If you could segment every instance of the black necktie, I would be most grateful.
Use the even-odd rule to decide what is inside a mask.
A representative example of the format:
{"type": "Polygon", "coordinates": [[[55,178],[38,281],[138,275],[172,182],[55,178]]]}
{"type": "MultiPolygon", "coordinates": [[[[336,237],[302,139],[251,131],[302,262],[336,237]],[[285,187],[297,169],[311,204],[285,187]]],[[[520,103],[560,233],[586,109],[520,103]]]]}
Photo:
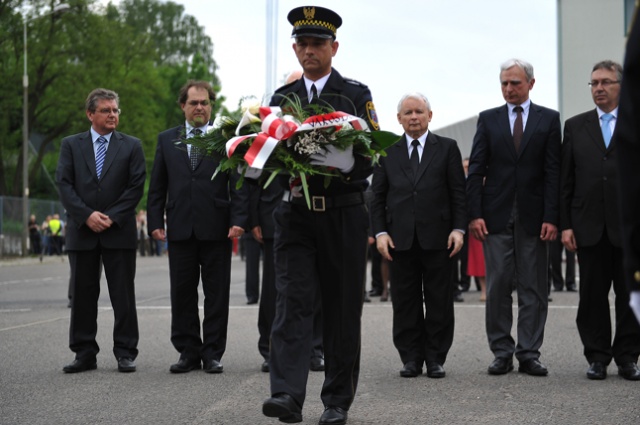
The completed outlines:
{"type": "Polygon", "coordinates": [[[410,157],[410,161],[412,169],[414,176],[418,175],[417,174],[420,162],[420,159],[418,151],[419,141],[417,140],[413,140],[412,143],[412,152],[410,157]]]}
{"type": "MultiPolygon", "coordinates": [[[[191,147],[190,155],[190,159],[192,170],[195,170],[199,161],[200,157],[200,149],[196,146],[192,144],[191,147]]],[[[197,128],[192,130],[192,134],[196,136],[198,136],[202,134],[202,130],[197,128]]]]}
{"type": "Polygon", "coordinates": [[[312,84],[311,89],[311,97],[309,103],[317,103],[318,97],[318,93],[315,84],[312,84]]]}
{"type": "Polygon", "coordinates": [[[521,140],[523,135],[523,120],[522,116],[523,108],[520,106],[516,106],[513,111],[517,113],[517,116],[514,124],[513,133],[513,140],[516,152],[519,153],[521,140]]]}

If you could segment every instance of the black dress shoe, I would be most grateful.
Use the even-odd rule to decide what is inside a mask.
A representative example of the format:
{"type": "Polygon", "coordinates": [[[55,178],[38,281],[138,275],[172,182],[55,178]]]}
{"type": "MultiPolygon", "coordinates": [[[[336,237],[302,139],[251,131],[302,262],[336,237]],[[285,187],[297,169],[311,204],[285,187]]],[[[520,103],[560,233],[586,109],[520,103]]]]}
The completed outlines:
{"type": "Polygon", "coordinates": [[[203,368],[206,373],[222,373],[223,371],[223,365],[218,360],[214,359],[208,359],[203,361],[203,368]]]}
{"type": "Polygon", "coordinates": [[[636,363],[631,362],[618,365],[618,374],[625,379],[630,380],[637,381],[635,380],[640,380],[640,370],[636,363]]]}
{"type": "Polygon", "coordinates": [[[128,357],[118,358],[118,371],[126,373],[131,372],[135,372],[136,370],[136,366],[133,359],[128,357]]]}
{"type": "Polygon", "coordinates": [[[429,362],[426,367],[427,369],[427,373],[426,373],[429,378],[441,378],[445,377],[445,371],[443,367],[443,366],[436,362],[429,362]]]}
{"type": "Polygon", "coordinates": [[[526,373],[533,376],[547,376],[548,372],[547,368],[537,359],[528,359],[519,363],[519,367],[518,371],[526,373]]]}
{"type": "Polygon", "coordinates": [[[577,292],[577,289],[575,284],[567,284],[566,289],[569,292],[577,292]]]}
{"type": "Polygon", "coordinates": [[[461,294],[457,293],[459,294],[454,294],[453,300],[455,301],[453,302],[464,302],[464,299],[461,294]]]}
{"type": "Polygon", "coordinates": [[[95,359],[87,359],[83,360],[79,359],[75,359],[73,362],[63,367],[63,371],[66,373],[77,373],[97,369],[97,364],[95,359]]]}
{"type": "Polygon", "coordinates": [[[382,292],[382,290],[376,289],[371,289],[368,294],[372,297],[381,296],[382,292]]]}
{"type": "Polygon", "coordinates": [[[297,403],[289,394],[284,393],[276,394],[264,401],[262,410],[264,415],[268,417],[277,417],[281,422],[290,423],[297,423],[302,421],[301,407],[297,403]]]}
{"type": "Polygon", "coordinates": [[[405,378],[410,377],[416,377],[421,374],[422,374],[422,365],[418,366],[417,362],[413,361],[408,361],[401,370],[400,372],[400,376],[405,378]]]}
{"type": "Polygon", "coordinates": [[[607,375],[607,366],[602,362],[592,362],[586,373],[588,379],[595,380],[604,380],[607,375]]]}
{"type": "Polygon", "coordinates": [[[253,305],[258,303],[258,300],[256,299],[248,299],[246,304],[249,305],[253,305]]]}
{"type": "Polygon", "coordinates": [[[262,364],[261,367],[261,372],[265,372],[266,373],[270,372],[270,369],[269,362],[265,360],[262,364]]]}
{"type": "Polygon", "coordinates": [[[493,361],[488,368],[488,373],[492,375],[501,375],[506,374],[514,369],[513,362],[512,358],[500,357],[496,357],[493,361]]]}
{"type": "Polygon", "coordinates": [[[313,371],[319,372],[320,371],[324,371],[325,369],[324,359],[321,357],[312,357],[310,361],[310,370],[313,371]]]}
{"type": "Polygon", "coordinates": [[[199,369],[201,368],[201,363],[200,359],[180,358],[178,362],[170,366],[170,373],[186,373],[192,370],[199,369]]]}
{"type": "Polygon", "coordinates": [[[319,425],[325,425],[329,424],[334,425],[342,425],[346,424],[348,412],[343,409],[339,407],[326,407],[324,411],[319,420],[319,425]]]}

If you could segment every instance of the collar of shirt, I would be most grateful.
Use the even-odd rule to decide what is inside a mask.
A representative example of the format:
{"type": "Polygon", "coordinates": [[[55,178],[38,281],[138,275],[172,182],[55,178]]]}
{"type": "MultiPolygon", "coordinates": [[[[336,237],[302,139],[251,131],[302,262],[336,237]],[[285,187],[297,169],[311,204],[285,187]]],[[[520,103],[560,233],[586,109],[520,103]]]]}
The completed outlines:
{"type": "Polygon", "coordinates": [[[109,145],[110,139],[113,133],[109,133],[104,135],[101,135],[98,133],[91,127],[90,132],[91,134],[94,153],[95,156],[97,153],[98,144],[97,140],[100,136],[104,137],[107,141],[105,145],[105,149],[108,149],[109,145]]]}
{"type": "Polygon", "coordinates": [[[303,76],[307,93],[309,97],[310,100],[311,97],[311,87],[314,83],[315,84],[318,94],[318,96],[322,93],[323,89],[331,74],[332,73],[330,73],[316,81],[313,81],[309,79],[305,76],[303,76]]]}
{"type": "Polygon", "coordinates": [[[424,148],[429,131],[428,130],[422,135],[416,139],[414,139],[407,134],[405,132],[405,136],[408,150],[409,154],[409,157],[411,157],[412,150],[413,148],[412,144],[413,140],[417,140],[419,141],[419,145],[418,150],[419,158],[421,159],[424,148]]]}
{"type": "Polygon", "coordinates": [[[507,103],[508,109],[508,114],[510,125],[511,130],[513,134],[513,129],[515,121],[517,117],[517,113],[513,111],[516,106],[521,106],[523,109],[522,115],[523,125],[523,129],[526,129],[526,124],[528,117],[531,102],[529,98],[526,101],[519,105],[507,103]]]}
{"type": "MultiPolygon", "coordinates": [[[[613,116],[612,122],[616,120],[617,119],[618,111],[618,107],[617,107],[608,113],[613,116]]],[[[603,115],[607,112],[605,112],[598,107],[596,107],[599,120],[601,120],[602,115],[603,115]]]]}

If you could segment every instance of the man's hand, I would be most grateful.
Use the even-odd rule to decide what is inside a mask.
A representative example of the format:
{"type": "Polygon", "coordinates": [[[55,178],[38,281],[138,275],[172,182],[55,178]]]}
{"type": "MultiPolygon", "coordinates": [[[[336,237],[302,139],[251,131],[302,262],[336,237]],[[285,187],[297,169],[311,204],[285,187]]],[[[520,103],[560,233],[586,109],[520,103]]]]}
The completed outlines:
{"type": "Polygon", "coordinates": [[[542,241],[554,241],[557,237],[557,227],[553,224],[544,222],[542,226],[540,237],[542,241]]]}
{"type": "Polygon", "coordinates": [[[264,242],[263,239],[261,226],[258,225],[258,226],[253,227],[251,231],[252,235],[257,242],[262,243],[264,242]]]}
{"type": "MultiPolygon", "coordinates": [[[[244,176],[245,178],[257,180],[262,174],[263,170],[261,169],[252,167],[248,165],[246,165],[246,170],[244,176]]],[[[243,170],[243,166],[239,164],[237,170],[239,174],[242,174],[243,170]]]]}
{"type": "Polygon", "coordinates": [[[340,150],[332,145],[326,145],[326,150],[322,153],[310,154],[311,164],[332,167],[337,169],[344,173],[350,173],[354,167],[355,161],[353,154],[353,146],[349,145],[344,151],[340,150]]]}
{"type": "Polygon", "coordinates": [[[375,244],[376,242],[376,240],[373,236],[369,236],[368,239],[368,244],[371,245],[375,244]]]}
{"type": "Polygon", "coordinates": [[[97,233],[100,233],[109,228],[110,228],[113,223],[111,219],[106,215],[98,211],[94,211],[87,219],[85,223],[91,230],[97,233]]]}
{"type": "Polygon", "coordinates": [[[376,245],[378,250],[383,257],[389,261],[393,260],[388,250],[395,248],[392,238],[387,234],[380,234],[376,239],[376,245]]]}
{"type": "Polygon", "coordinates": [[[574,233],[572,229],[567,229],[562,231],[561,237],[561,241],[562,243],[568,251],[572,252],[576,252],[577,248],[577,245],[574,233]]]}
{"type": "Polygon", "coordinates": [[[448,238],[448,243],[447,248],[449,249],[454,248],[450,254],[450,258],[456,255],[461,249],[464,243],[463,235],[464,234],[457,230],[453,230],[450,234],[448,238]]]}
{"type": "Polygon", "coordinates": [[[469,230],[474,237],[480,241],[484,241],[488,233],[484,219],[479,218],[472,220],[469,224],[469,230]]]}
{"type": "Polygon", "coordinates": [[[156,229],[151,232],[151,235],[154,240],[156,240],[164,242],[166,241],[166,234],[164,229],[156,229]]]}
{"type": "Polygon", "coordinates": [[[242,227],[236,226],[235,225],[229,228],[228,238],[237,238],[243,235],[244,234],[244,230],[242,227]]]}

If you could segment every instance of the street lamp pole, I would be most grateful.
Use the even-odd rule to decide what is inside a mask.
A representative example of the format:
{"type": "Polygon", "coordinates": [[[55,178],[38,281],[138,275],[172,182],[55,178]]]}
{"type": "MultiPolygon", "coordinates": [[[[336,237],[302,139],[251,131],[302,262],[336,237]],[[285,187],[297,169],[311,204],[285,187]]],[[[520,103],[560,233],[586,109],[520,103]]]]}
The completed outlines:
{"type": "MultiPolygon", "coordinates": [[[[23,81],[23,119],[22,166],[22,222],[23,226],[22,239],[22,256],[28,256],[27,248],[29,235],[29,186],[28,182],[29,130],[28,103],[28,94],[29,82],[27,68],[27,24],[29,21],[23,14],[23,52],[24,58],[23,81]]],[[[56,6],[47,14],[40,16],[47,16],[51,14],[68,10],[70,7],[67,3],[63,3],[56,6]]]]}

